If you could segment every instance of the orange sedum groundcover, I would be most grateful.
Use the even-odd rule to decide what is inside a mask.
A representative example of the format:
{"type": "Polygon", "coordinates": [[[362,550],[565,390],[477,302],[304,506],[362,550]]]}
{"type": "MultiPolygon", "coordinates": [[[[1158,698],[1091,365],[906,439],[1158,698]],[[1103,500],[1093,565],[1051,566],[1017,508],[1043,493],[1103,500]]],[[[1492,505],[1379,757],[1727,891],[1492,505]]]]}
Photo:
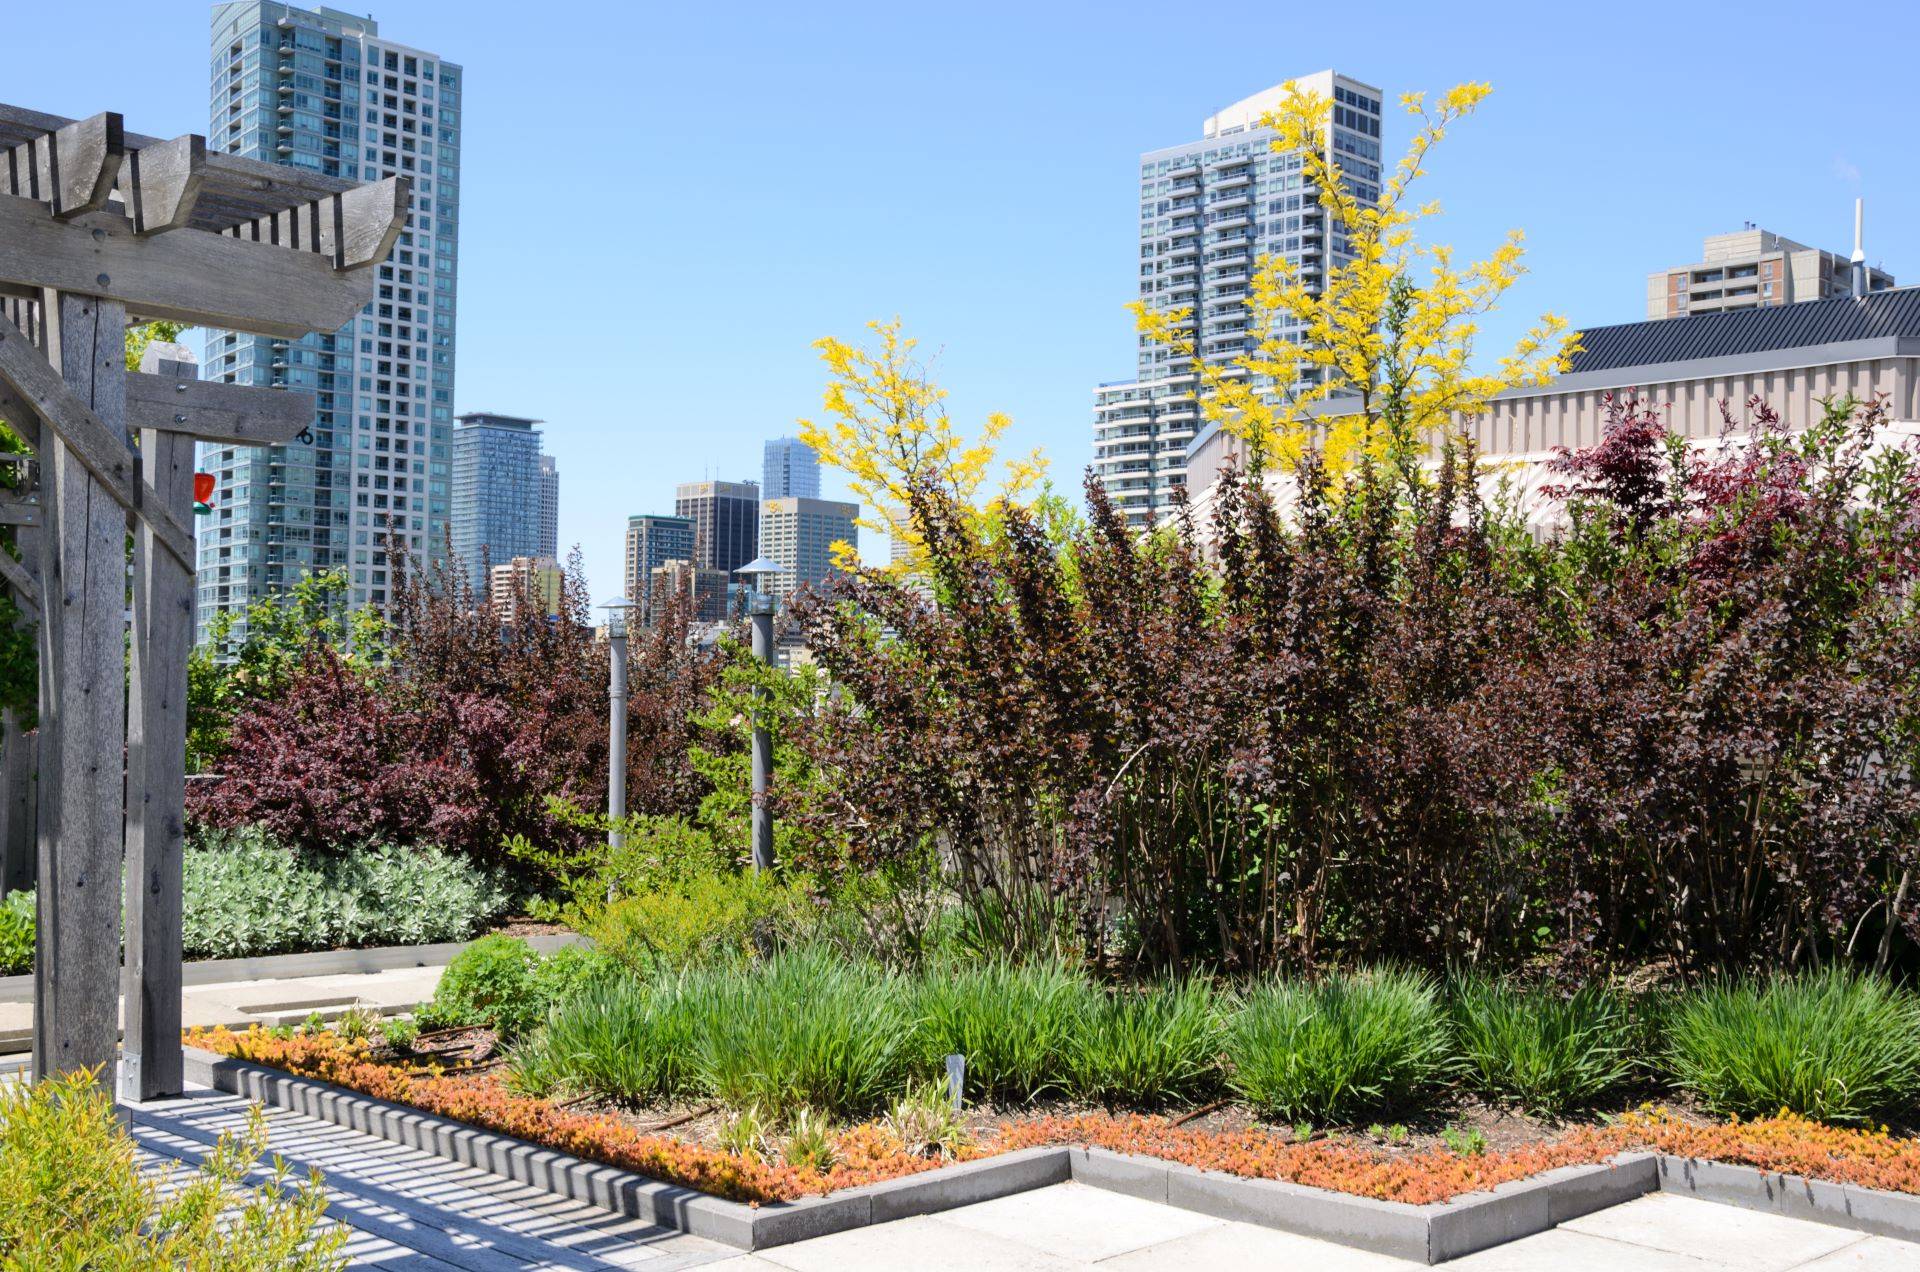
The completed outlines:
{"type": "MultiPolygon", "coordinates": [[[[1345,1193],[1414,1204],[1439,1202],[1563,1166],[1601,1162],[1622,1151],[1644,1149],[1897,1192],[1920,1193],[1920,1140],[1824,1125],[1789,1113],[1755,1121],[1700,1125],[1643,1107],[1605,1126],[1575,1128],[1550,1143],[1466,1156],[1442,1149],[1396,1155],[1328,1140],[1299,1144],[1278,1133],[1256,1129],[1222,1132],[1182,1129],[1161,1116],[1091,1114],[1013,1122],[960,1155],[975,1158],[1037,1146],[1073,1144],[1146,1155],[1241,1176],[1282,1180],[1345,1193]]],[[[838,1163],[829,1171],[771,1163],[635,1129],[610,1116],[571,1111],[544,1100],[514,1095],[495,1080],[416,1075],[370,1059],[368,1044],[326,1034],[279,1037],[255,1027],[241,1034],[223,1028],[188,1031],[186,1044],[342,1087],[735,1201],[757,1203],[790,1200],[935,1169],[944,1162],[908,1151],[888,1128],[871,1122],[850,1127],[837,1138],[838,1163]]]]}

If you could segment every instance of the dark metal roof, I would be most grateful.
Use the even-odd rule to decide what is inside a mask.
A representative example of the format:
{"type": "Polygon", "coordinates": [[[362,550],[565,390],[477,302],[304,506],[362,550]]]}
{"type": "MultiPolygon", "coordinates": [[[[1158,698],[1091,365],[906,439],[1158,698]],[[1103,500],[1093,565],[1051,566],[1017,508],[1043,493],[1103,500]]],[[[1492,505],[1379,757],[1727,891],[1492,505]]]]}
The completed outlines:
{"type": "Polygon", "coordinates": [[[1581,336],[1582,351],[1572,356],[1569,374],[1574,374],[1887,338],[1920,338],[1920,286],[1871,292],[1863,298],[1843,297],[1778,306],[1617,325],[1584,331],[1581,336]]]}

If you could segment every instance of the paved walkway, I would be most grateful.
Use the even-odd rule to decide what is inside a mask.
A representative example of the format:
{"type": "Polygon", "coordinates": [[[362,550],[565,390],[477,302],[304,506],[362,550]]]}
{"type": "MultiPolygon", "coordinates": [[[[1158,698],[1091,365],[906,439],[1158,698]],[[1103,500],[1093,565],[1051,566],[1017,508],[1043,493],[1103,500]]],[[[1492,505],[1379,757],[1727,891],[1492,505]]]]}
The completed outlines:
{"type": "MultiPolygon", "coordinates": [[[[871,1272],[927,1268],[961,1268],[986,1272],[1063,1272],[1074,1269],[1228,1272],[1238,1269],[1297,1269],[1303,1272],[1399,1272],[1424,1266],[1255,1226],[1219,1220],[1159,1204],[1069,1183],[964,1208],[802,1242],[713,1264],[709,1272],[871,1272]]],[[[1463,1272],[1909,1272],[1920,1270],[1920,1246],[1709,1203],[1657,1194],[1574,1221],[1557,1229],[1442,1265],[1463,1272]]]]}
{"type": "MultiPolygon", "coordinates": [[[[354,1231],[347,1248],[354,1267],[402,1272],[524,1272],[528,1270],[675,1269],[724,1261],[738,1254],[732,1247],[624,1218],[425,1153],[293,1112],[268,1108],[269,1154],[284,1157],[296,1178],[316,1166],[323,1172],[329,1197],[328,1219],[354,1231]]],[[[150,1161],[199,1163],[224,1131],[245,1127],[247,1101],[222,1093],[201,1090],[185,1099],[130,1106],[130,1133],[150,1161]]]]}

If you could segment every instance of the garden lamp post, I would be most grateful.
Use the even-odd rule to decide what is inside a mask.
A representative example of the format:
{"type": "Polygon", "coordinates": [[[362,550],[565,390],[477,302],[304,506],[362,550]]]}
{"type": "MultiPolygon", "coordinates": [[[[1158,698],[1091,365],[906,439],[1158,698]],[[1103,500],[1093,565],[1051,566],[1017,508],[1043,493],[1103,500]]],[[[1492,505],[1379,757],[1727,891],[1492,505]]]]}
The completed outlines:
{"type": "MultiPolygon", "coordinates": [[[[770,736],[762,718],[757,713],[752,732],[751,757],[752,833],[751,843],[752,863],[756,871],[769,870],[774,864],[773,826],[766,800],[772,765],[770,736]]],[[[775,599],[766,589],[765,578],[783,572],[785,568],[763,556],[733,571],[748,581],[747,607],[752,626],[752,651],[755,658],[770,667],[774,661],[772,626],[775,599]]],[[[755,699],[764,698],[765,688],[755,687],[755,699]]]]}
{"type": "MultiPolygon", "coordinates": [[[[624,596],[604,603],[599,607],[607,612],[610,653],[610,694],[608,825],[607,841],[610,851],[624,847],[624,833],[620,826],[626,814],[628,672],[627,626],[628,612],[637,606],[624,596]]],[[[611,902],[613,885],[609,882],[609,898],[611,902]]]]}

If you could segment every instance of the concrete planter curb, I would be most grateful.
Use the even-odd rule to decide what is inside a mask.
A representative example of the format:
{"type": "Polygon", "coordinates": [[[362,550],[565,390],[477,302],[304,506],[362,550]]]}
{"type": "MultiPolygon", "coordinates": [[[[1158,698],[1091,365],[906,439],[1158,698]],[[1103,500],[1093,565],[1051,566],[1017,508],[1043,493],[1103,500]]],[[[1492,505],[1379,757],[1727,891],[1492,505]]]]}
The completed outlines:
{"type": "MultiPolygon", "coordinates": [[[[188,962],[183,965],[183,986],[196,986],[241,981],[296,979],[325,976],[363,974],[397,969],[446,965],[473,942],[459,941],[428,945],[372,947],[188,962]]],[[[0,978],[0,1002],[31,1002],[33,995],[33,974],[26,973],[0,978]]],[[[524,938],[532,949],[548,954],[559,948],[587,940],[577,932],[528,936],[524,938]]]]}
{"type": "Polygon", "coordinates": [[[1747,1208],[1920,1244],[1920,1196],[1876,1190],[1858,1186],[1762,1171],[1748,1166],[1664,1155],[1657,1158],[1662,1192],[1747,1208]]]}
{"type": "Polygon", "coordinates": [[[916,1215],[931,1214],[1070,1180],[1211,1216],[1269,1227],[1426,1264],[1437,1264],[1553,1228],[1566,1221],[1658,1190],[1920,1243],[1920,1198],[1648,1152],[1623,1153],[1609,1162],[1565,1167],[1441,1203],[1415,1206],[1278,1181],[1207,1171],[1162,1159],[1082,1147],[1042,1147],[981,1159],[816,1197],[756,1206],[733,1202],[312,1080],[191,1048],[186,1050],[186,1076],[191,1081],[345,1126],[578,1201],[751,1251],[916,1215]]]}

